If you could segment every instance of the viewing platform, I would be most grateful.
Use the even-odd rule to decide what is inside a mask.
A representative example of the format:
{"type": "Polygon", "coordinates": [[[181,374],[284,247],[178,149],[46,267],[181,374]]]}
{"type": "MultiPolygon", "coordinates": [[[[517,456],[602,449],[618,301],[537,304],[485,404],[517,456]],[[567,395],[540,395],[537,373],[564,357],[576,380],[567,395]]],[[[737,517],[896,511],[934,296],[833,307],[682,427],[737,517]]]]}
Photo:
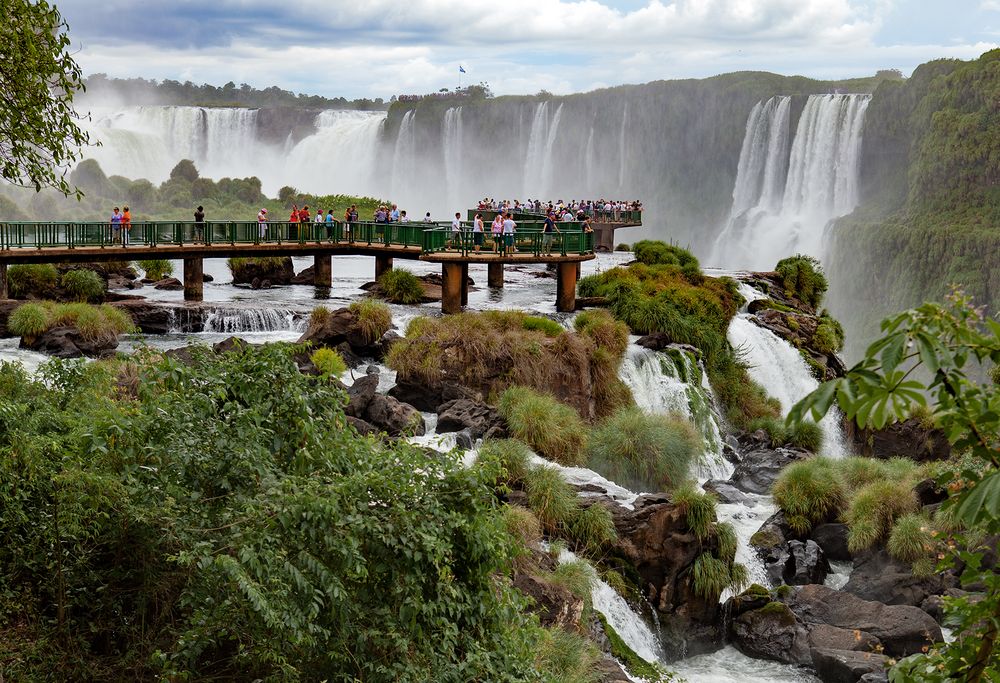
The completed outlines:
{"type": "MultiPolygon", "coordinates": [[[[605,211],[603,209],[594,211],[590,219],[593,230],[595,251],[608,252],[614,251],[616,245],[615,240],[615,230],[642,226],[642,210],[620,210],[605,211]]],[[[523,222],[541,222],[546,216],[542,213],[523,211],[514,211],[511,216],[519,225],[523,222]]],[[[483,221],[488,227],[499,211],[489,210],[469,209],[467,213],[468,221],[472,221],[477,213],[481,214],[483,221]]],[[[569,225],[580,225],[575,221],[565,223],[569,225]]],[[[557,224],[561,226],[563,222],[556,220],[557,224]]]]}
{"type": "Polygon", "coordinates": [[[557,269],[557,310],[567,312],[575,310],[575,294],[580,262],[594,258],[594,233],[584,232],[579,222],[560,224],[561,233],[545,234],[540,221],[519,221],[512,245],[495,244],[492,234],[484,233],[478,251],[471,223],[454,232],[450,223],[272,223],[213,221],[205,223],[163,221],[155,222],[133,222],[126,244],[122,244],[122,235],[105,222],[68,223],[16,222],[0,223],[0,299],[7,299],[7,265],[33,263],[127,261],[165,258],[183,260],[184,300],[203,301],[203,258],[298,256],[314,256],[314,285],[320,290],[332,287],[332,257],[340,255],[375,256],[375,279],[392,268],[394,258],[421,260],[442,264],[442,312],[460,312],[468,300],[468,264],[488,264],[488,286],[502,288],[504,264],[555,264],[557,269]]]}

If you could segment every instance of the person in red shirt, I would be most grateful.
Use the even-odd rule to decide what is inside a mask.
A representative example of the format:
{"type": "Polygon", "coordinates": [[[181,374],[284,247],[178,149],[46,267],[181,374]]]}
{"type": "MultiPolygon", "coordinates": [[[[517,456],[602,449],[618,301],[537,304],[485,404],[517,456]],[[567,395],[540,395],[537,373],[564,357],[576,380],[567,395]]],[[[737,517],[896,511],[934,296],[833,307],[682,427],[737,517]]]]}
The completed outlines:
{"type": "Polygon", "coordinates": [[[288,235],[288,239],[292,240],[296,239],[296,225],[299,220],[299,211],[297,205],[293,203],[293,205],[289,219],[288,235]]]}
{"type": "Polygon", "coordinates": [[[307,234],[311,220],[309,209],[308,205],[304,205],[302,209],[299,212],[299,231],[303,236],[305,238],[307,234]]]}

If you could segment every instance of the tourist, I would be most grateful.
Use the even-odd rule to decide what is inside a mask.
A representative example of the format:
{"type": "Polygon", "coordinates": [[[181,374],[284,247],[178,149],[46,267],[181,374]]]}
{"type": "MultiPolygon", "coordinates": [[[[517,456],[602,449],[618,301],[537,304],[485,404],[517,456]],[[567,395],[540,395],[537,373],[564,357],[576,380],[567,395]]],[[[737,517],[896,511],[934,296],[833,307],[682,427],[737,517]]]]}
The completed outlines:
{"type": "Polygon", "coordinates": [[[400,212],[400,216],[399,221],[402,223],[406,223],[410,222],[410,220],[407,215],[407,212],[404,210],[400,212]]]}
{"type": "MultiPolygon", "coordinates": [[[[299,224],[307,224],[311,222],[311,216],[308,205],[304,205],[302,209],[299,212],[299,224]]],[[[305,236],[304,232],[302,236],[305,236]]]]}
{"type": "Polygon", "coordinates": [[[293,205],[289,219],[288,234],[288,240],[296,240],[296,230],[299,219],[299,211],[297,205],[293,203],[293,205]]]}
{"type": "Polygon", "coordinates": [[[259,231],[259,236],[260,240],[266,240],[267,236],[267,209],[262,207],[257,216],[257,219],[259,231]]]}
{"type": "Polygon", "coordinates": [[[483,243],[484,233],[484,226],[481,213],[476,213],[474,218],[473,235],[475,252],[479,252],[483,243]]]}
{"type": "Polygon", "coordinates": [[[332,241],[333,236],[335,221],[333,214],[333,209],[327,211],[325,220],[327,239],[332,241]]]}
{"type": "Polygon", "coordinates": [[[451,226],[451,247],[457,249],[461,243],[462,237],[462,227],[460,218],[461,214],[456,211],[451,226]]]}
{"type": "Polygon", "coordinates": [[[511,216],[510,212],[506,212],[504,216],[503,226],[504,244],[504,255],[511,253],[516,253],[517,250],[514,245],[514,234],[516,231],[516,225],[511,216]]]}
{"type": "Polygon", "coordinates": [[[132,225],[130,210],[128,206],[124,206],[121,217],[122,240],[123,246],[128,246],[130,233],[132,225]]]}
{"type": "Polygon", "coordinates": [[[560,232],[556,226],[551,213],[545,216],[543,223],[543,250],[547,255],[551,255],[551,248],[554,235],[555,232],[560,232]]]}
{"type": "Polygon", "coordinates": [[[501,251],[503,224],[503,218],[501,214],[497,213],[494,218],[491,225],[491,230],[493,238],[493,251],[496,253],[501,251]]]}
{"type": "Polygon", "coordinates": [[[391,211],[389,215],[389,222],[400,222],[400,212],[396,204],[392,204],[391,211]]]}
{"type": "Polygon", "coordinates": [[[112,242],[115,244],[119,243],[120,239],[121,225],[121,216],[119,207],[114,207],[112,216],[110,220],[112,231],[112,242]]]}
{"type": "Polygon", "coordinates": [[[194,212],[195,232],[194,240],[204,242],[204,230],[205,214],[203,206],[198,206],[194,212]]]}
{"type": "Polygon", "coordinates": [[[431,213],[429,211],[425,213],[424,220],[425,223],[429,223],[433,222],[431,217],[431,213]]]}

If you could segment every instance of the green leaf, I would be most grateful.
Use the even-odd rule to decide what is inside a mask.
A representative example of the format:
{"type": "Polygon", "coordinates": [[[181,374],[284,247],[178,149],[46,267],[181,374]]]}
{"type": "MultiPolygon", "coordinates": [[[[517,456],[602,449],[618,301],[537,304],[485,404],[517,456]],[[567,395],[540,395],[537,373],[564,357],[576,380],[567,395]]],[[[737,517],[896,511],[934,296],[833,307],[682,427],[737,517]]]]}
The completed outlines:
{"type": "Polygon", "coordinates": [[[971,527],[984,522],[1000,520],[1000,471],[995,471],[985,477],[973,488],[962,496],[955,510],[956,518],[966,526],[971,527]]]}
{"type": "Polygon", "coordinates": [[[881,359],[882,371],[885,373],[890,373],[898,367],[902,359],[907,339],[905,335],[901,333],[897,333],[892,336],[881,353],[881,359]]]}

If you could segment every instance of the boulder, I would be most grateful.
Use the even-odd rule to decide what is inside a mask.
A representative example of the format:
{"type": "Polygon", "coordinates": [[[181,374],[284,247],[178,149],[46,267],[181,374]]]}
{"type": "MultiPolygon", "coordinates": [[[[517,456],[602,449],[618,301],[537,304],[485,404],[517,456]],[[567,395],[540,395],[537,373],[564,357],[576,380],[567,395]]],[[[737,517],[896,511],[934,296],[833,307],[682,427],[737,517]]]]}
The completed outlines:
{"type": "Polygon", "coordinates": [[[236,267],[230,267],[233,284],[252,284],[255,279],[262,285],[265,281],[271,284],[282,285],[290,284],[295,275],[294,269],[291,257],[283,257],[279,258],[268,258],[260,260],[248,259],[240,259],[236,267]]]}
{"type": "Polygon", "coordinates": [[[726,504],[739,504],[751,507],[755,506],[757,502],[752,499],[726,481],[713,479],[708,481],[701,487],[706,491],[713,493],[720,502],[726,504]]]}
{"type": "Polygon", "coordinates": [[[397,383],[389,390],[388,394],[393,397],[427,412],[438,412],[441,406],[451,401],[459,399],[466,399],[481,403],[485,397],[475,391],[453,382],[443,382],[433,385],[413,380],[401,379],[397,376],[397,383]]]}
{"type": "Polygon", "coordinates": [[[412,435],[422,435],[426,432],[422,415],[412,406],[401,402],[391,397],[376,393],[379,379],[377,373],[358,378],[348,390],[348,403],[345,407],[345,414],[362,420],[391,436],[412,435]]]}
{"type": "Polygon", "coordinates": [[[359,418],[347,415],[346,417],[347,423],[357,431],[359,435],[364,436],[376,434],[380,431],[369,423],[359,418]]]}
{"type": "Polygon", "coordinates": [[[929,615],[916,607],[897,605],[886,605],[880,602],[863,600],[849,593],[838,591],[819,584],[796,587],[784,601],[800,622],[808,627],[823,624],[849,630],[856,630],[878,639],[889,656],[901,657],[920,652],[922,648],[942,640],[941,629],[929,615]]]}
{"type": "MultiPolygon", "coordinates": [[[[386,332],[381,339],[371,343],[359,325],[357,315],[348,308],[332,310],[321,322],[311,320],[308,329],[299,339],[298,343],[311,343],[314,347],[321,346],[338,349],[346,343],[352,355],[364,358],[373,358],[377,360],[384,358],[387,347],[399,337],[390,331],[386,332]]],[[[349,362],[352,367],[358,366],[349,362]]]]}
{"type": "Polygon", "coordinates": [[[781,447],[773,449],[761,448],[745,453],[739,465],[737,465],[729,481],[730,484],[743,491],[756,494],[769,494],[774,482],[784,467],[794,462],[810,457],[809,452],[799,449],[781,447]]]}
{"type": "Polygon", "coordinates": [[[858,683],[864,676],[872,674],[884,674],[889,664],[889,658],[884,655],[870,652],[821,648],[813,648],[810,652],[813,667],[816,671],[817,675],[823,683],[858,683]]]}
{"type": "Polygon", "coordinates": [[[198,304],[186,304],[176,305],[155,303],[142,299],[117,301],[110,304],[128,312],[136,326],[145,334],[166,334],[173,331],[188,333],[202,332],[207,314],[204,308],[198,304]]]}
{"type": "Polygon", "coordinates": [[[467,429],[473,440],[480,438],[506,438],[506,425],[503,419],[495,408],[483,402],[464,398],[459,398],[447,402],[438,407],[437,433],[456,432],[467,429]]]}
{"type": "Polygon", "coordinates": [[[865,553],[855,558],[853,570],[847,583],[842,589],[846,592],[865,600],[876,600],[892,605],[920,606],[929,596],[944,594],[948,589],[957,587],[958,582],[953,572],[937,573],[927,577],[914,576],[909,565],[898,561],[891,557],[885,549],[865,553]]]}
{"type": "Polygon", "coordinates": [[[863,456],[885,459],[896,457],[908,458],[919,462],[945,460],[951,456],[951,447],[946,435],[942,431],[922,423],[918,418],[911,418],[904,421],[891,424],[879,430],[860,429],[852,422],[845,422],[846,431],[854,451],[863,456]]]}
{"type": "Polygon", "coordinates": [[[841,650],[853,650],[863,652],[873,652],[881,647],[881,642],[875,637],[870,634],[856,630],[837,627],[823,624],[809,626],[809,644],[811,648],[823,648],[841,650]]]}
{"type": "Polygon", "coordinates": [[[735,647],[747,656],[798,665],[810,663],[808,637],[808,633],[788,607],[780,602],[770,602],[760,608],[745,612],[733,620],[730,626],[730,636],[735,647]]]}
{"type": "Polygon", "coordinates": [[[846,524],[840,523],[827,523],[816,526],[810,533],[810,538],[817,543],[824,553],[827,559],[831,561],[849,561],[853,558],[848,547],[848,534],[849,530],[846,524]]]}
{"type": "Polygon", "coordinates": [[[160,290],[165,290],[174,291],[183,290],[184,286],[180,280],[172,277],[168,277],[153,283],[153,288],[160,290]]]}
{"type": "Polygon", "coordinates": [[[516,573],[512,584],[532,601],[531,611],[537,613],[542,626],[563,628],[572,631],[576,630],[582,616],[584,605],[583,600],[573,595],[567,588],[552,583],[543,578],[530,573],[516,573]]]}
{"type": "Polygon", "coordinates": [[[310,285],[314,284],[314,280],[315,266],[309,266],[291,278],[290,284],[303,285],[310,285]]]}
{"type": "Polygon", "coordinates": [[[214,278],[211,274],[205,273],[203,273],[202,278],[203,283],[214,282],[214,278]]]}
{"type": "Polygon", "coordinates": [[[803,541],[793,540],[787,543],[789,558],[786,563],[783,578],[785,583],[789,585],[804,585],[812,583],[821,583],[830,571],[830,566],[818,544],[812,540],[803,541]]]}
{"type": "Polygon", "coordinates": [[[35,338],[27,341],[22,338],[19,344],[21,348],[30,349],[57,358],[71,358],[88,357],[97,358],[109,356],[113,354],[118,345],[118,340],[116,336],[109,336],[96,339],[87,339],[82,336],[79,330],[74,327],[61,326],[52,328],[35,338]]]}
{"type": "Polygon", "coordinates": [[[749,541],[750,546],[761,552],[778,547],[784,547],[787,542],[798,537],[788,524],[782,511],[779,510],[767,519],[749,541]]]}

